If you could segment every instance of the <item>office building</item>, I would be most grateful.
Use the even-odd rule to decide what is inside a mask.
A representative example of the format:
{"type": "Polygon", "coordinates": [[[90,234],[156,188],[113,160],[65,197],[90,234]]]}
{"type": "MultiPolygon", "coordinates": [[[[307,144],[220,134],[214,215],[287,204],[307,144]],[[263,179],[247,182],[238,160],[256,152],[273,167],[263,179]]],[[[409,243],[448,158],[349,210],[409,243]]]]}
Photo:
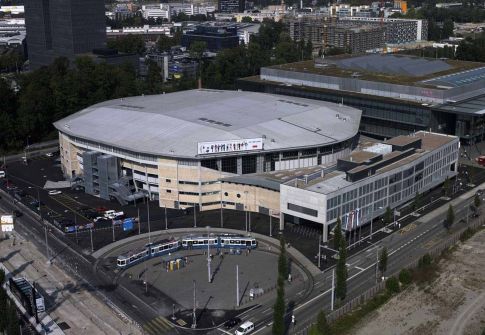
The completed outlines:
{"type": "Polygon", "coordinates": [[[202,25],[202,24],[195,27],[191,30],[184,31],[181,42],[181,46],[188,48],[196,41],[205,42],[209,51],[216,52],[223,49],[234,48],[239,45],[239,38],[236,26],[216,25],[202,25]]]}
{"type": "Polygon", "coordinates": [[[222,13],[240,13],[244,11],[245,9],[245,0],[218,0],[218,11],[222,13]]]}
{"type": "Polygon", "coordinates": [[[104,2],[97,0],[25,0],[25,15],[27,34],[27,42],[30,65],[32,70],[52,63],[55,58],[63,56],[72,60],[78,55],[92,52],[92,50],[105,47],[106,41],[106,26],[104,2]]]}
{"type": "Polygon", "coordinates": [[[363,53],[367,51],[381,51],[385,46],[385,32],[384,27],[372,26],[350,27],[336,23],[334,24],[324,24],[322,31],[322,42],[323,46],[343,49],[348,53],[363,53]]]}
{"type": "Polygon", "coordinates": [[[343,230],[351,232],[379,216],[383,215],[388,207],[393,209],[413,199],[417,193],[425,192],[443,183],[446,179],[456,176],[459,156],[459,139],[454,136],[421,131],[407,136],[399,136],[382,143],[372,143],[347,157],[339,159],[335,170],[322,173],[311,179],[295,179],[280,186],[281,227],[286,223],[302,224],[306,223],[323,226],[323,242],[327,241],[330,228],[334,226],[337,218],[341,218],[343,230]]]}

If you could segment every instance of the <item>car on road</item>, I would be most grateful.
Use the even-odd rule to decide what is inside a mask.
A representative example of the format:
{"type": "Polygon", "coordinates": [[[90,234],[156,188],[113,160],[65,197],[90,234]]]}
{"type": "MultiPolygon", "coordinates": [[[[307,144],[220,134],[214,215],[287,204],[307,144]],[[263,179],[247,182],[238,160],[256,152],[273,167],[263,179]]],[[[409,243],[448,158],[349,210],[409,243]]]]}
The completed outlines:
{"type": "Polygon", "coordinates": [[[230,329],[234,327],[240,323],[241,323],[241,319],[237,317],[234,317],[224,323],[224,328],[226,329],[230,329]]]}
{"type": "Polygon", "coordinates": [[[250,321],[246,321],[237,328],[235,332],[235,335],[245,335],[254,331],[255,326],[253,325],[255,324],[250,321]]]}
{"type": "Polygon", "coordinates": [[[55,155],[51,152],[47,153],[44,155],[47,157],[52,157],[55,155]]]}
{"type": "Polygon", "coordinates": [[[50,195],[58,195],[62,193],[62,191],[58,190],[51,190],[47,193],[50,195]]]}

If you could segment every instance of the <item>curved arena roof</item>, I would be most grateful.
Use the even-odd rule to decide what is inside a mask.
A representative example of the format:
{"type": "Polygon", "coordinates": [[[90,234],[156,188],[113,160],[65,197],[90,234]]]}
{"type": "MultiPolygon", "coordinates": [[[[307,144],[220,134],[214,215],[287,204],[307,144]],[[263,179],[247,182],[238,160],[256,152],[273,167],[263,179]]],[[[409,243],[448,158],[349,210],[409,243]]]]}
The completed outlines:
{"type": "Polygon", "coordinates": [[[202,157],[198,152],[198,142],[206,142],[263,138],[264,152],[285,150],[330,144],[346,140],[354,136],[358,130],[362,111],[353,108],[326,102],[279,95],[237,91],[191,90],[167,94],[133,97],[113,100],[99,103],[54,123],[55,127],[64,134],[90,141],[131,151],[160,156],[194,158],[202,157]]]}

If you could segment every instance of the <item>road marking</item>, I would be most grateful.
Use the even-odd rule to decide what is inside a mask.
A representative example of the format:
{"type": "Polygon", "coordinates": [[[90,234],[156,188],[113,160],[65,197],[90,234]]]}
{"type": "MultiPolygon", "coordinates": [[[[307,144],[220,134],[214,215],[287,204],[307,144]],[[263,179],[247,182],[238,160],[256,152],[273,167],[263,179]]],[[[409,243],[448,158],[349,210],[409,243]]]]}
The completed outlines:
{"type": "Polygon", "coordinates": [[[267,314],[267,313],[272,311],[272,308],[269,308],[265,310],[261,313],[263,314],[267,314]]]}
{"type": "Polygon", "coordinates": [[[355,268],[361,271],[364,271],[364,269],[360,267],[356,266],[355,267],[355,268]]]}
{"type": "Polygon", "coordinates": [[[233,334],[221,328],[218,328],[216,329],[226,334],[232,335],[233,334]]]}

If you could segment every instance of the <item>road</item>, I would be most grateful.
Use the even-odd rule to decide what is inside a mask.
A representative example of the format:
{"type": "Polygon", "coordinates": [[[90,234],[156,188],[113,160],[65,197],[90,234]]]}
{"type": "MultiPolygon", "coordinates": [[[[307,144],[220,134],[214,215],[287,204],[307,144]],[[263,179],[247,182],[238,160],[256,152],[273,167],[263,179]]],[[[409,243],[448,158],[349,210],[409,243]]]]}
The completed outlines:
{"type": "MultiPolygon", "coordinates": [[[[442,223],[446,216],[447,205],[421,217],[417,217],[413,224],[407,226],[403,233],[395,232],[375,243],[366,240],[368,246],[361,252],[349,257],[347,261],[348,270],[347,297],[351,299],[374,286],[376,282],[377,253],[382,247],[386,246],[388,250],[388,261],[386,274],[396,273],[409,264],[423,256],[440,241],[446,238],[449,234],[442,223]]],[[[291,334],[303,333],[308,327],[312,323],[316,320],[316,316],[320,309],[330,311],[332,286],[332,276],[333,266],[315,278],[312,293],[301,303],[296,303],[294,309],[288,312],[286,321],[291,334]],[[291,314],[295,315],[297,321],[295,326],[290,325],[291,314]]],[[[270,334],[272,322],[272,304],[269,302],[248,313],[241,318],[245,320],[256,321],[256,333],[263,334],[270,334]]],[[[456,231],[463,229],[468,225],[466,221],[467,209],[474,200],[466,198],[475,191],[470,191],[468,196],[462,195],[453,201],[458,203],[454,207],[456,222],[452,228],[456,231]]],[[[221,328],[210,334],[221,334],[226,332],[221,328]]],[[[471,210],[467,213],[471,216],[471,210]]]]}

